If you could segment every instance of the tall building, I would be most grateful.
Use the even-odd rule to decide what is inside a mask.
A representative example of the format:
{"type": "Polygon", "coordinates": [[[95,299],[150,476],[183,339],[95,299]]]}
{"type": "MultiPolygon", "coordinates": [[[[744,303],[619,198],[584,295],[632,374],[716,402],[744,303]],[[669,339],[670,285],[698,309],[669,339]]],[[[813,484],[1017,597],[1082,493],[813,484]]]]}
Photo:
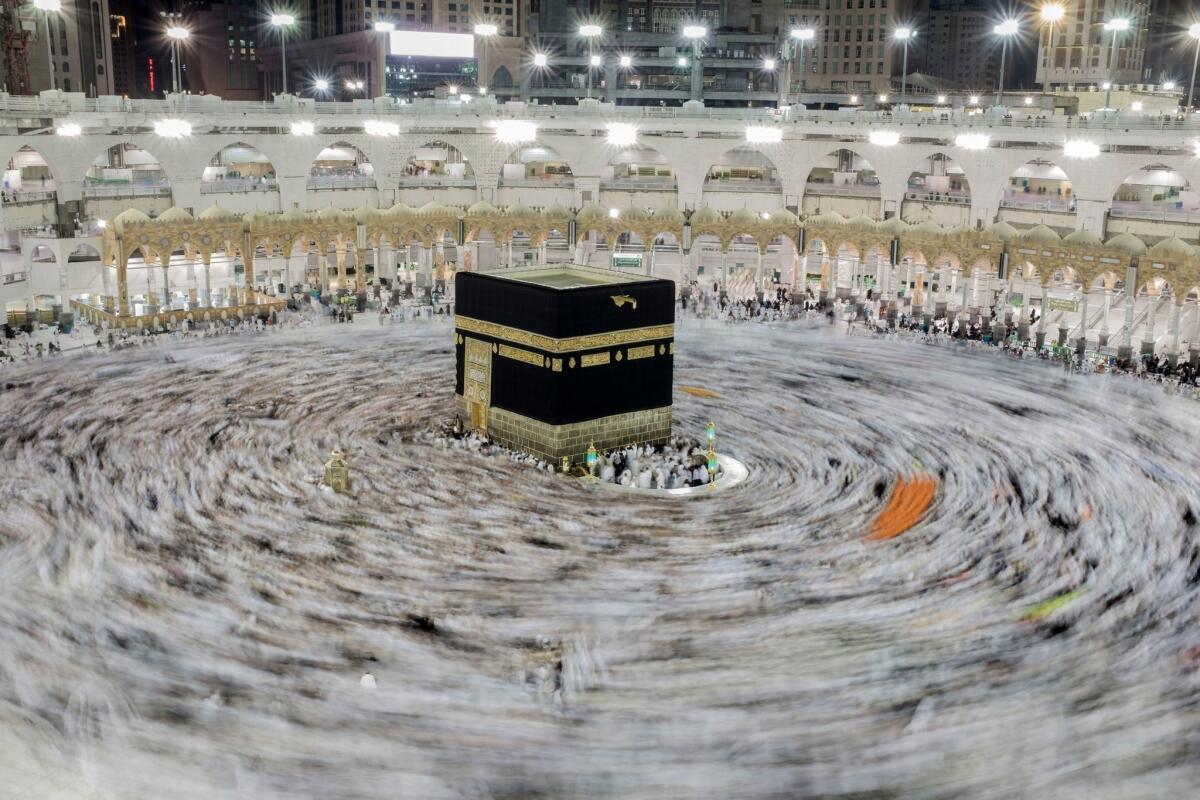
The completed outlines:
{"type": "Polygon", "coordinates": [[[108,0],[64,0],[61,11],[48,15],[51,34],[47,43],[47,15],[30,5],[21,6],[17,14],[19,28],[27,34],[24,58],[27,78],[25,89],[29,93],[36,93],[52,87],[69,92],[81,92],[91,96],[113,93],[112,57],[108,0]]]}
{"type": "Polygon", "coordinates": [[[784,7],[789,18],[793,15],[808,20],[816,32],[815,41],[806,49],[802,73],[794,73],[796,79],[802,74],[803,90],[826,90],[840,92],[871,92],[889,89],[893,69],[900,69],[900,48],[890,39],[895,23],[896,0],[823,0],[818,14],[817,3],[803,2],[784,7]]]}
{"type": "MultiPolygon", "coordinates": [[[[925,72],[931,76],[954,84],[962,90],[989,91],[997,87],[1001,49],[992,32],[997,19],[994,5],[987,0],[932,0],[926,29],[919,34],[925,72]]],[[[1014,60],[1008,60],[1006,66],[1010,71],[1014,60]]]]}
{"type": "MultiPolygon", "coordinates": [[[[327,96],[342,98],[368,97],[386,94],[402,97],[418,96],[453,83],[469,86],[478,83],[515,93],[527,31],[528,0],[315,0],[308,4],[309,18],[297,14],[297,26],[288,36],[286,48],[289,92],[310,94],[319,79],[328,82],[327,96]],[[497,26],[496,36],[475,39],[473,55],[425,53],[421,47],[393,49],[394,37],[375,31],[375,24],[390,23],[401,33],[414,31],[472,34],[476,23],[487,22],[497,26]],[[480,82],[475,67],[486,62],[488,74],[480,82]]],[[[282,58],[277,31],[264,26],[259,54],[263,81],[268,95],[282,90],[282,58]]],[[[260,15],[265,19],[269,7],[265,0],[260,3],[260,15]]]]}
{"type": "Polygon", "coordinates": [[[132,0],[110,0],[110,45],[113,59],[112,64],[113,94],[131,97],[137,96],[136,69],[137,55],[134,22],[136,3],[132,0]]]}
{"type": "Polygon", "coordinates": [[[1037,81],[1045,87],[1061,87],[1069,85],[1098,85],[1110,81],[1121,84],[1142,82],[1148,30],[1150,3],[1146,0],[1077,0],[1067,5],[1065,17],[1054,26],[1044,25],[1040,26],[1037,72],[1037,81]],[[1113,62],[1113,32],[1105,29],[1106,22],[1116,18],[1128,19],[1130,23],[1128,30],[1116,34],[1116,58],[1113,62]]]}
{"type": "Polygon", "coordinates": [[[1173,81],[1183,86],[1186,93],[1186,82],[1190,79],[1196,43],[1187,33],[1188,27],[1199,19],[1193,13],[1193,3],[1189,0],[1151,0],[1142,81],[1146,83],[1161,83],[1165,81],[1173,81]]]}
{"type": "Polygon", "coordinates": [[[256,100],[262,96],[258,54],[259,37],[266,33],[255,0],[225,0],[221,2],[198,3],[182,18],[192,35],[183,49],[182,62],[185,89],[191,92],[213,94],[230,100],[256,100]]]}

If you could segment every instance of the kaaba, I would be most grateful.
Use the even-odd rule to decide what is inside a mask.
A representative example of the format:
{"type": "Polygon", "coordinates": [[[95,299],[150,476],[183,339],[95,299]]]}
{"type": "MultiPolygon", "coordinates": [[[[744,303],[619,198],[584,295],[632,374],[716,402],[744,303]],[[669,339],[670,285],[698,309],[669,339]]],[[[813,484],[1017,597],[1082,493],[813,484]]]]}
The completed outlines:
{"type": "Polygon", "coordinates": [[[569,264],[487,273],[469,272],[457,273],[455,295],[456,395],[460,414],[469,426],[508,447],[558,462],[563,456],[580,461],[591,444],[601,451],[631,444],[659,444],[670,437],[674,342],[674,282],[569,264]]]}

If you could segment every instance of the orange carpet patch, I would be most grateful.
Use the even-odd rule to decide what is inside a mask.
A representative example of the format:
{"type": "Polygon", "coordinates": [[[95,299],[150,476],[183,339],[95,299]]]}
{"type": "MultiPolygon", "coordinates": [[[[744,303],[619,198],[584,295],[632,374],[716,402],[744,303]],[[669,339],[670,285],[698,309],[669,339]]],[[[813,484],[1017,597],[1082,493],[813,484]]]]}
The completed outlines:
{"type": "Polygon", "coordinates": [[[917,523],[927,510],[933,499],[936,488],[936,479],[926,476],[920,476],[909,479],[898,478],[888,503],[872,525],[872,531],[867,538],[874,541],[881,541],[893,538],[903,533],[917,523]]]}
{"type": "Polygon", "coordinates": [[[716,399],[720,397],[716,392],[702,387],[682,385],[678,387],[679,390],[693,396],[708,399],[716,399]]]}

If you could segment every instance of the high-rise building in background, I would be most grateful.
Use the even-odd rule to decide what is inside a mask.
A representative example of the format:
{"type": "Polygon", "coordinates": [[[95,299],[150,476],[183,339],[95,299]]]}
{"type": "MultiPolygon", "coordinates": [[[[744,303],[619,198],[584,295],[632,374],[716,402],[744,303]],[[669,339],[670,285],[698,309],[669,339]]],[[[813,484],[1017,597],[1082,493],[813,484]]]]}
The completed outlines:
{"type": "MultiPolygon", "coordinates": [[[[1000,45],[992,31],[997,21],[995,5],[987,0],[932,0],[925,31],[919,36],[925,72],[932,77],[946,81],[960,89],[978,92],[990,91],[997,87],[1001,53],[1000,45]]],[[[1010,73],[1016,58],[1007,58],[1005,71],[1010,73]]]]}
{"type": "Polygon", "coordinates": [[[134,22],[137,6],[134,0],[110,0],[109,32],[112,57],[113,94],[132,97],[138,94],[136,77],[137,55],[134,22]]]}
{"type": "Polygon", "coordinates": [[[1143,68],[1147,42],[1150,4],[1147,0],[1077,0],[1067,4],[1064,18],[1052,26],[1043,23],[1039,28],[1039,46],[1037,64],[1037,82],[1047,87],[1098,85],[1111,81],[1120,84],[1140,83],[1143,79],[1143,68]],[[1128,20],[1128,30],[1117,32],[1106,29],[1106,23],[1116,19],[1128,20]],[[1113,62],[1113,39],[1116,35],[1116,58],[1113,62]]]}
{"type": "Polygon", "coordinates": [[[1192,0],[1150,0],[1150,13],[1147,28],[1146,52],[1143,65],[1142,82],[1156,84],[1170,81],[1183,86],[1186,94],[1186,83],[1190,79],[1197,40],[1188,35],[1188,26],[1200,20],[1200,16],[1192,0]]]}
{"type": "Polygon", "coordinates": [[[9,58],[5,62],[12,62],[8,68],[24,86],[24,93],[36,93],[52,87],[69,92],[82,92],[90,96],[113,93],[112,55],[110,37],[110,16],[108,0],[63,0],[61,11],[46,14],[30,4],[17,6],[14,18],[7,21],[6,39],[21,38],[24,44],[21,63],[9,58]],[[49,44],[47,40],[47,17],[50,25],[49,44]]]}
{"type": "Polygon", "coordinates": [[[892,38],[892,32],[896,26],[896,0],[826,0],[818,18],[813,11],[816,40],[806,52],[804,75],[804,89],[820,89],[843,92],[866,92],[885,91],[890,87],[894,66],[897,74],[901,67],[901,47],[892,38]]]}
{"type": "MultiPolygon", "coordinates": [[[[309,18],[297,13],[297,24],[287,37],[288,92],[346,99],[387,94],[400,97],[415,96],[451,85],[476,86],[478,63],[486,63],[488,75],[482,82],[500,89],[516,87],[526,29],[529,0],[314,0],[308,4],[309,18]],[[434,52],[413,38],[375,30],[376,23],[392,24],[399,33],[432,32],[472,36],[477,22],[496,25],[496,35],[477,38],[471,55],[463,56],[464,39],[434,52]],[[486,50],[486,56],[477,61],[473,51],[486,50]],[[323,92],[316,91],[318,86],[328,86],[323,92]]],[[[268,95],[282,91],[280,30],[264,26],[259,54],[263,84],[268,95]]],[[[260,3],[260,14],[264,19],[270,14],[266,2],[260,3]]]]}

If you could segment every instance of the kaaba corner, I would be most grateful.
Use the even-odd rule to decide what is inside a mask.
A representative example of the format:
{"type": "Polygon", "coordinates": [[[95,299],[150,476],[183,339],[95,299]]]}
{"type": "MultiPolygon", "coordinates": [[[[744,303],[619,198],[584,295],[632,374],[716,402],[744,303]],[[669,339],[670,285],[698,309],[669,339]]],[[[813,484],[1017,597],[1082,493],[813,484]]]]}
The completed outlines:
{"type": "Polygon", "coordinates": [[[466,272],[456,275],[455,301],[456,397],[461,418],[471,427],[504,445],[550,460],[580,460],[591,444],[602,450],[633,444],[659,444],[670,437],[674,343],[674,282],[569,264],[486,273],[466,272]]]}

